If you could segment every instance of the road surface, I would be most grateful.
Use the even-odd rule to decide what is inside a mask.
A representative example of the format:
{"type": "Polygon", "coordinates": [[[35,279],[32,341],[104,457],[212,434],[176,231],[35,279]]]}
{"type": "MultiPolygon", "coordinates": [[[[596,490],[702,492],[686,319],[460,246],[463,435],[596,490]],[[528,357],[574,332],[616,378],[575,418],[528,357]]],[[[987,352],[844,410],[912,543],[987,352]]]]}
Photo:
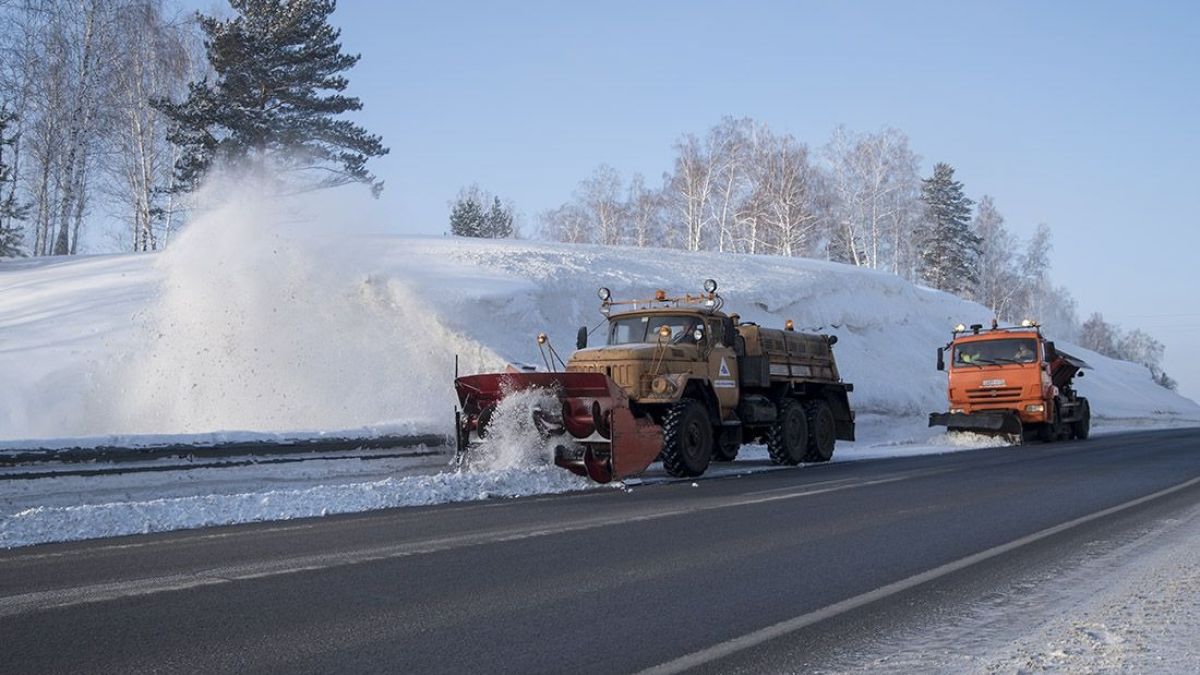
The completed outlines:
{"type": "Polygon", "coordinates": [[[812,466],[739,477],[511,500],[479,502],[35,547],[0,552],[0,671],[25,672],[640,672],[750,672],[853,668],[855,655],[881,637],[943,617],[1009,580],[1200,505],[1200,429],[1100,436],[1084,442],[985,449],[942,455],[812,466]]]}

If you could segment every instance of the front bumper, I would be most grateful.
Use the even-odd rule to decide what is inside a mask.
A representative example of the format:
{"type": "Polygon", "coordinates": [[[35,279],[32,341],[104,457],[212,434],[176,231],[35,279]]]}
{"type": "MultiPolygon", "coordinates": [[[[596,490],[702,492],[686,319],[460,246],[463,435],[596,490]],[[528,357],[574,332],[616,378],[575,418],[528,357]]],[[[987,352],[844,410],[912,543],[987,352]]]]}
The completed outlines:
{"type": "Polygon", "coordinates": [[[929,426],[944,426],[953,431],[971,431],[980,433],[1001,434],[1022,434],[1023,427],[1021,419],[1015,411],[985,411],[973,413],[931,413],[929,419],[929,426]]]}

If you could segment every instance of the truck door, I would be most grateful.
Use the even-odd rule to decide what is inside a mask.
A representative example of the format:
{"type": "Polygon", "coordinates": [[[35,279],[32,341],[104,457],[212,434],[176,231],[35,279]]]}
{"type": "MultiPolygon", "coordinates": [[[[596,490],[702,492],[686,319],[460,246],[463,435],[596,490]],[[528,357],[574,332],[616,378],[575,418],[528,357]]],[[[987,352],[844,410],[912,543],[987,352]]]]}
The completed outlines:
{"type": "Polygon", "coordinates": [[[737,407],[739,395],[738,388],[738,361],[734,346],[735,333],[727,335],[725,323],[718,318],[706,320],[706,337],[709,346],[708,359],[708,370],[721,410],[722,419],[728,418],[730,412],[737,407]]]}

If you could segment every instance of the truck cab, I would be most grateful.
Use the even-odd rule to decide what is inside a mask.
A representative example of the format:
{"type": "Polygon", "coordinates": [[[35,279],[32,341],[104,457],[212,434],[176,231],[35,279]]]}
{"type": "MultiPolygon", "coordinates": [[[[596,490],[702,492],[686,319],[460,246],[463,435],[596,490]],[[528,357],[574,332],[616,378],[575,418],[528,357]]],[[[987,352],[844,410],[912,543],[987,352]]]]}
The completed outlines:
{"type": "Polygon", "coordinates": [[[950,342],[938,351],[938,369],[948,371],[947,392],[950,409],[945,413],[932,413],[929,426],[946,426],[951,430],[998,434],[1020,443],[1030,432],[1045,440],[1073,437],[1086,438],[1090,425],[1090,409],[1085,398],[1077,396],[1072,380],[1087,364],[1056,349],[1053,342],[1045,339],[1038,324],[1028,320],[1020,326],[1002,328],[995,324],[986,330],[980,325],[956,327],[950,342]]]}

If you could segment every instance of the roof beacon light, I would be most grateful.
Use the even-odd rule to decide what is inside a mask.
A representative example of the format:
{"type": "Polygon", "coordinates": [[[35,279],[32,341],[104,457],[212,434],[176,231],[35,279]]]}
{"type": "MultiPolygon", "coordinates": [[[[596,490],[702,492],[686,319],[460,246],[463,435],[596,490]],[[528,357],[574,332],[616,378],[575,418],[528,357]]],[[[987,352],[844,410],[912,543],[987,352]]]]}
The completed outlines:
{"type": "Polygon", "coordinates": [[[784,329],[787,331],[794,331],[794,324],[793,320],[789,319],[785,321],[784,329]]]}
{"type": "Polygon", "coordinates": [[[704,286],[704,290],[708,293],[715,293],[718,287],[717,282],[713,279],[705,279],[704,286]]]}
{"type": "Polygon", "coordinates": [[[957,332],[964,332],[966,331],[966,327],[964,324],[960,323],[954,327],[954,331],[957,332]]]}
{"type": "Polygon", "coordinates": [[[1022,328],[1023,327],[1031,327],[1035,325],[1034,321],[1030,319],[1024,319],[1021,323],[1022,328]]]}
{"type": "Polygon", "coordinates": [[[666,301],[667,298],[665,290],[660,289],[656,291],[655,300],[658,301],[666,301]]]}
{"type": "Polygon", "coordinates": [[[603,302],[608,302],[611,298],[611,291],[606,287],[602,287],[598,289],[598,295],[599,299],[603,302]]]}

